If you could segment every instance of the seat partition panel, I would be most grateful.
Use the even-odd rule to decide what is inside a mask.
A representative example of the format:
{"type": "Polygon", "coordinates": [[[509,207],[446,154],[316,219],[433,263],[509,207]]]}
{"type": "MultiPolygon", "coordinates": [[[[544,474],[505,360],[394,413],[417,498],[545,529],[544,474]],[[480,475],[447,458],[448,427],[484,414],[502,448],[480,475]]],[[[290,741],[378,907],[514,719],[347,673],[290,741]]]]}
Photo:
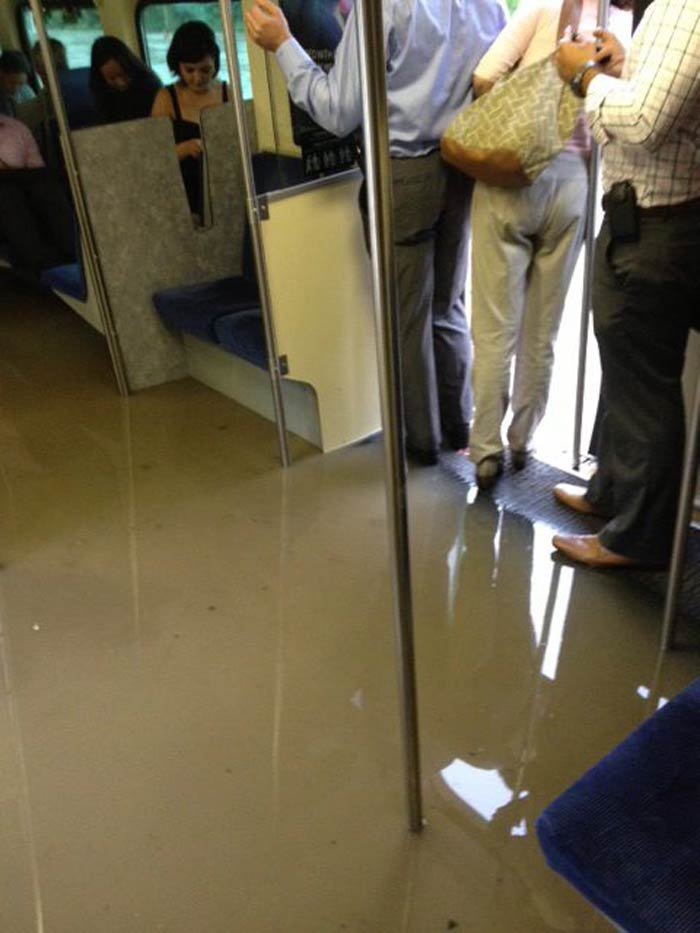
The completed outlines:
{"type": "Polygon", "coordinates": [[[167,329],[160,321],[151,302],[155,291],[240,274],[245,210],[240,150],[232,105],[220,105],[205,113],[202,126],[209,167],[208,176],[213,218],[209,228],[196,228],[189,210],[173,140],[171,124],[167,118],[148,119],[81,130],[73,134],[78,163],[116,332],[123,352],[130,390],[134,391],[188,375],[181,338],[167,329]]]}
{"type": "Polygon", "coordinates": [[[270,295],[279,354],[287,357],[290,379],[312,384],[317,394],[323,451],[333,450],[376,432],[381,427],[370,269],[357,204],[359,180],[355,174],[342,176],[323,185],[307,187],[269,201],[269,219],[262,223],[270,295]]]}

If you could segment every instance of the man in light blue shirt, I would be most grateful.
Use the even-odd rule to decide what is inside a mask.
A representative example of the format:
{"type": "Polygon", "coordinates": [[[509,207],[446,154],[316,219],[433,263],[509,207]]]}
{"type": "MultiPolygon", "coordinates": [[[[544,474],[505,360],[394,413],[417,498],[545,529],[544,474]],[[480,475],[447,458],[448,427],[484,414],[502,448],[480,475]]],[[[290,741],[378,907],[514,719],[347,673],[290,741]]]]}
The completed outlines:
{"type": "MultiPolygon", "coordinates": [[[[395,241],[402,349],[402,376],[407,435],[405,449],[414,462],[436,464],[441,441],[454,450],[467,447],[471,415],[470,370],[470,342],[465,313],[464,294],[467,266],[471,181],[442,162],[438,150],[440,138],[446,127],[471,98],[471,72],[506,21],[500,0],[383,0],[387,92],[395,222],[395,241]]],[[[283,13],[269,0],[258,0],[245,19],[251,40],[275,54],[293,101],[325,129],[343,138],[361,126],[362,114],[357,19],[351,12],[331,70],[327,73],[313,63],[291,34],[283,13]]]]}

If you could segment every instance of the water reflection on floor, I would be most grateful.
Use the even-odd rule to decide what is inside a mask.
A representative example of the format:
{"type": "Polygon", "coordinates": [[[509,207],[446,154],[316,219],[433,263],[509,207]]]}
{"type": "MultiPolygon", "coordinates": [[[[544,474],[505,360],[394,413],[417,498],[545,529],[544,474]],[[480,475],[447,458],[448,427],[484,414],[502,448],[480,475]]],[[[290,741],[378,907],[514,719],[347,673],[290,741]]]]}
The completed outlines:
{"type": "Polygon", "coordinates": [[[551,561],[551,528],[509,513],[439,469],[419,470],[409,477],[426,830],[419,838],[406,833],[380,448],[372,443],[324,457],[295,441],[295,466],[285,474],[278,468],[273,427],[189,379],[120,400],[111,381],[102,339],[58,305],[4,289],[0,304],[0,636],[3,705],[0,717],[0,929],[18,933],[271,933],[492,931],[598,933],[609,926],[543,863],[532,828],[541,808],[696,673],[698,654],[677,653],[656,672],[660,606],[617,575],[579,570],[551,561]]]}

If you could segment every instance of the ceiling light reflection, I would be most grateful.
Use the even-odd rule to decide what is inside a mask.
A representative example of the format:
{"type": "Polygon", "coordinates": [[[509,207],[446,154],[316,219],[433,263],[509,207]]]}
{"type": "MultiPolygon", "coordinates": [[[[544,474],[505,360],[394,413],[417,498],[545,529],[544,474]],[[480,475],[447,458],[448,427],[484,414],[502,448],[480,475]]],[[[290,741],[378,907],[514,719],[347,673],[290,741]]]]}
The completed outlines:
{"type": "Polygon", "coordinates": [[[441,776],[449,788],[465,803],[489,823],[498,811],[513,800],[514,793],[496,769],[481,769],[467,763],[460,759],[455,759],[450,765],[440,771],[441,776]]]}
{"type": "Polygon", "coordinates": [[[541,672],[545,677],[554,682],[556,678],[571,594],[574,573],[572,568],[562,566],[557,585],[556,599],[554,605],[541,672]]]}

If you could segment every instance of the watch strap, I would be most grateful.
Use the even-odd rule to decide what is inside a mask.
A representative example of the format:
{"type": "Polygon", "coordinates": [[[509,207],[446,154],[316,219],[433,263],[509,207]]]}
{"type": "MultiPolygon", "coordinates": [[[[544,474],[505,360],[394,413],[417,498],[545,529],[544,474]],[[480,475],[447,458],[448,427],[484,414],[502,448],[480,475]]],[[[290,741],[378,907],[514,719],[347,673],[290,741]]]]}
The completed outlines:
{"type": "Polygon", "coordinates": [[[580,66],[570,81],[570,88],[577,97],[584,98],[585,94],[582,86],[584,77],[588,71],[594,68],[597,68],[597,64],[593,59],[589,59],[580,66]]]}

